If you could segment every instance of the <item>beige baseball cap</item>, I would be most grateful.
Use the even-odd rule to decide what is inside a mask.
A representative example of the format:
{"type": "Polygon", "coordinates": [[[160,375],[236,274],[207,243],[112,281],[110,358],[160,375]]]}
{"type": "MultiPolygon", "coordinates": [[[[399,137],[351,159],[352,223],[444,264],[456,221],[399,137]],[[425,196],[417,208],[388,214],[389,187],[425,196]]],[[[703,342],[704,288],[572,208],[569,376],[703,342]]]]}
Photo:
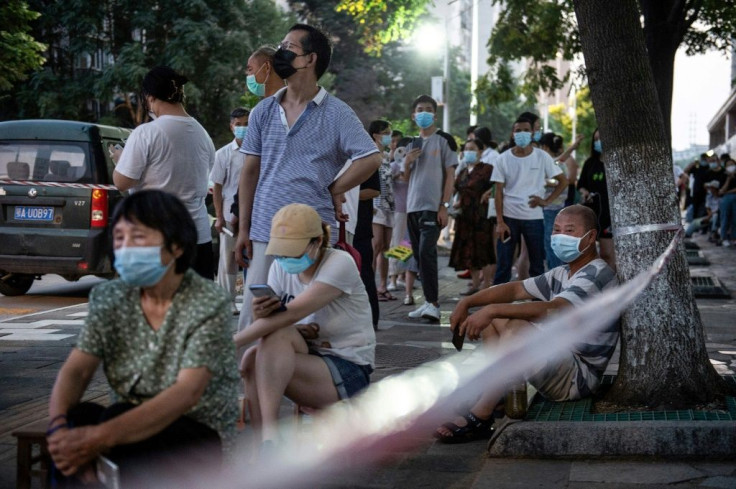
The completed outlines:
{"type": "Polygon", "coordinates": [[[292,257],[297,257],[302,255],[311,239],[322,236],[322,221],[318,213],[310,205],[300,204],[291,204],[281,208],[273,217],[269,241],[266,251],[266,255],[272,255],[292,257]]]}

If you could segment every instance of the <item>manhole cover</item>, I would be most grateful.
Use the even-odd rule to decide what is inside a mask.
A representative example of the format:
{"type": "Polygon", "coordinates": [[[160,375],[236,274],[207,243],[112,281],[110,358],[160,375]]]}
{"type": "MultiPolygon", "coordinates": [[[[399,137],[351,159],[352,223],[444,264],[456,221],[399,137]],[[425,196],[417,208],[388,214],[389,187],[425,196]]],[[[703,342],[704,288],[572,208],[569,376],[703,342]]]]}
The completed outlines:
{"type": "Polygon", "coordinates": [[[691,283],[695,297],[706,298],[730,298],[731,296],[722,284],[715,277],[701,276],[694,277],[691,277],[691,283]]]}
{"type": "Polygon", "coordinates": [[[393,367],[415,367],[429,361],[437,359],[441,356],[438,352],[428,349],[419,347],[400,345],[384,345],[378,344],[376,347],[376,366],[380,368],[393,367]]]}
{"type": "Polygon", "coordinates": [[[708,265],[710,264],[701,251],[694,249],[686,249],[686,254],[687,260],[689,265],[708,265]]]}

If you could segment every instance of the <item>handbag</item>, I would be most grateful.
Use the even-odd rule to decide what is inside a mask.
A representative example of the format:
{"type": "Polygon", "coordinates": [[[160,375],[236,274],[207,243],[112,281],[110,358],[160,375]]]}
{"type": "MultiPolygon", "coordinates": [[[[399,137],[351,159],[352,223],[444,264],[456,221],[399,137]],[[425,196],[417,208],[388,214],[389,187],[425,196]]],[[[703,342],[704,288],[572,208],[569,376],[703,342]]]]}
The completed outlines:
{"type": "Polygon", "coordinates": [[[339,227],[339,234],[338,241],[335,243],[334,248],[339,249],[348,253],[353,259],[356,265],[360,272],[362,263],[361,256],[357,249],[356,249],[346,241],[345,223],[340,220],[339,227]]]}

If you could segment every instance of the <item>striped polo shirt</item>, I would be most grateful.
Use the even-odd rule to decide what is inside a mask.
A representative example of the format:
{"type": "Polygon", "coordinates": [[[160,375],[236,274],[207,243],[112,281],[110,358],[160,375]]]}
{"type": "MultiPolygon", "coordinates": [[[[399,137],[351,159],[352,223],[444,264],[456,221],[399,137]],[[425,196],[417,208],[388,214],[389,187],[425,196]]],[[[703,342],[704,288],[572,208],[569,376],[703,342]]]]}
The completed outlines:
{"type": "MultiPolygon", "coordinates": [[[[260,172],[252,210],[250,237],[253,241],[268,242],[272,217],[281,207],[293,203],[302,203],[312,206],[326,223],[335,228],[334,208],[329,187],[346,161],[350,159],[357,160],[379,151],[352,109],[346,104],[320,87],[319,91],[292,126],[288,127],[285,112],[279,103],[287,88],[282,89],[272,96],[261,101],[250,114],[247,134],[240,149],[240,153],[261,156],[260,172]]],[[[333,243],[337,238],[337,232],[332,232],[333,243]]]]}
{"type": "MultiPolygon", "coordinates": [[[[574,307],[579,307],[591,296],[617,286],[618,282],[615,273],[604,260],[597,258],[585,265],[573,275],[569,276],[569,265],[558,266],[542,275],[524,280],[522,284],[528,293],[538,299],[546,301],[559,297],[569,302],[574,307]]],[[[619,334],[619,320],[588,337],[586,341],[577,343],[573,346],[572,351],[578,368],[576,382],[581,398],[590,395],[597,388],[618,342],[619,334]]]]}

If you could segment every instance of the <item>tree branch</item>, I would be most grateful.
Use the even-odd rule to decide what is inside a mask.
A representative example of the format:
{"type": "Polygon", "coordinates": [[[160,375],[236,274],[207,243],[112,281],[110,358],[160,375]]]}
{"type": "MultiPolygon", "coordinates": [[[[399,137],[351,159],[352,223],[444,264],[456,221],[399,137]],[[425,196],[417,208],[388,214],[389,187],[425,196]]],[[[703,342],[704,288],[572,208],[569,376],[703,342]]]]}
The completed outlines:
{"type": "Polygon", "coordinates": [[[682,27],[682,36],[688,30],[697,19],[702,9],[703,4],[703,0],[693,0],[686,3],[685,13],[693,9],[692,15],[684,18],[684,23],[682,27]]]}

